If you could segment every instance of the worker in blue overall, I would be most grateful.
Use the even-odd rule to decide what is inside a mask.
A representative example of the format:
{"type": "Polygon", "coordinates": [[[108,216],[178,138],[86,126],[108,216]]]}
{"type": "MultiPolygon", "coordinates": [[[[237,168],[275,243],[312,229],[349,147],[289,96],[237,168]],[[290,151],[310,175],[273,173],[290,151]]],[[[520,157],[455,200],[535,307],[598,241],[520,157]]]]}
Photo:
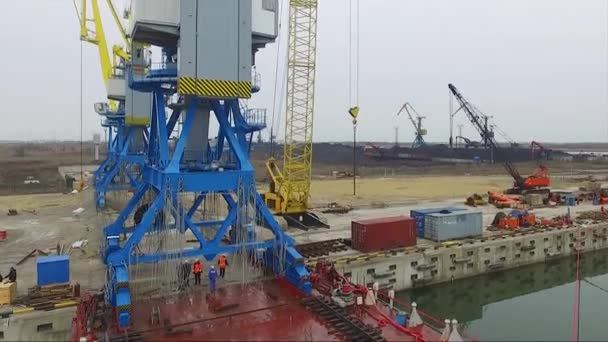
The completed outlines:
{"type": "Polygon", "coordinates": [[[212,265],[208,274],[209,280],[209,287],[211,292],[213,292],[215,291],[216,283],[217,273],[213,265],[212,265]]]}

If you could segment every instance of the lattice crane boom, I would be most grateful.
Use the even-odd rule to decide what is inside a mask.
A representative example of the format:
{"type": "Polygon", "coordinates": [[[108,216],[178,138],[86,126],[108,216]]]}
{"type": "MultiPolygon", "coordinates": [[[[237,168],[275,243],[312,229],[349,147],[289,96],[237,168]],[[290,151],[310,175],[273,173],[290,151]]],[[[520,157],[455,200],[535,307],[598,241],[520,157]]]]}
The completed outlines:
{"type": "MultiPolygon", "coordinates": [[[[485,121],[486,116],[482,113],[474,106],[467,101],[457,89],[454,85],[451,84],[447,85],[454,96],[460,104],[460,108],[456,111],[463,110],[467,117],[484,140],[487,141],[496,152],[500,152],[501,150],[493,134],[486,128],[485,121]]],[[[506,155],[503,155],[503,163],[506,170],[514,179],[517,186],[523,188],[525,180],[506,155]]]]}
{"type": "Polygon", "coordinates": [[[290,5],[289,42],[287,84],[287,116],[285,130],[285,145],[283,167],[285,194],[285,212],[302,212],[307,210],[309,206],[310,186],[312,159],[312,148],[314,93],[316,58],[317,8],[317,0],[291,0],[290,5]]]}
{"type": "Polygon", "coordinates": [[[305,213],[310,207],[309,203],[312,166],[312,147],[314,98],[316,58],[317,18],[318,0],[290,0],[289,17],[288,59],[287,78],[287,97],[283,162],[282,172],[272,157],[267,162],[267,169],[272,179],[271,190],[265,196],[268,204],[276,214],[298,214],[305,213]]]}

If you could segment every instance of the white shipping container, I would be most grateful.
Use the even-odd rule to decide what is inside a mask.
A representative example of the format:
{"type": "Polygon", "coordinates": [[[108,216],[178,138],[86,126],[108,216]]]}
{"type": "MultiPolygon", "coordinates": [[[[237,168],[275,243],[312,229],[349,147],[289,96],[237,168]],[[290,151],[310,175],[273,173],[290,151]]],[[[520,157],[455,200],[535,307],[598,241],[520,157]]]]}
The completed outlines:
{"type": "Polygon", "coordinates": [[[425,215],[425,226],[424,237],[433,241],[440,242],[449,240],[480,236],[483,230],[482,223],[482,212],[460,211],[445,214],[437,213],[425,215]]]}

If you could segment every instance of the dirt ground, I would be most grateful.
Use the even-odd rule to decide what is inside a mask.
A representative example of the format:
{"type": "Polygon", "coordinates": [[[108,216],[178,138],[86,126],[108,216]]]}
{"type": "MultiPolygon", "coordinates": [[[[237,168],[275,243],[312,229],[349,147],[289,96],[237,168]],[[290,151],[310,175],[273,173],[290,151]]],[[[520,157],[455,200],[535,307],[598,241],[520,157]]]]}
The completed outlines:
{"type": "MultiPolygon", "coordinates": [[[[58,171],[59,167],[70,165],[80,165],[80,142],[40,142],[0,143],[0,195],[65,192],[65,181],[58,171]],[[27,177],[32,177],[41,182],[36,184],[23,184],[27,177]]],[[[362,148],[358,154],[357,175],[363,177],[397,178],[404,175],[409,176],[464,176],[468,175],[479,176],[505,176],[505,171],[501,164],[474,164],[470,163],[458,164],[432,161],[377,160],[364,157],[362,148]]],[[[314,147],[313,162],[313,179],[330,179],[334,171],[352,171],[352,149],[348,144],[328,143],[316,143],[314,147]]],[[[563,174],[587,174],[593,171],[606,173],[608,164],[601,162],[573,162],[543,161],[550,169],[552,175],[563,174]]],[[[251,159],[257,171],[255,176],[259,182],[269,181],[264,163],[271,154],[270,147],[268,143],[252,146],[251,159]]],[[[85,142],[83,146],[82,161],[85,165],[100,163],[93,160],[93,142],[85,142]]],[[[537,161],[516,163],[522,175],[530,174],[538,165],[537,161]]],[[[104,159],[105,145],[101,144],[100,158],[104,159]]],[[[282,157],[280,147],[275,153],[280,163],[282,157]]],[[[397,187],[404,187],[400,183],[397,187]]]]}
{"type": "Polygon", "coordinates": [[[361,205],[377,203],[388,203],[424,200],[434,200],[469,196],[473,193],[485,193],[489,190],[497,190],[505,188],[509,185],[509,181],[506,177],[494,176],[432,176],[426,177],[403,176],[391,178],[360,178],[356,180],[356,196],[353,196],[353,179],[327,180],[316,180],[312,182],[312,194],[313,202],[317,205],[323,205],[330,202],[336,202],[346,205],[361,205]]]}
{"type": "MultiPolygon", "coordinates": [[[[101,236],[101,229],[112,221],[116,212],[98,213],[95,209],[92,189],[88,189],[84,192],[77,194],[43,194],[0,196],[0,230],[8,230],[8,239],[0,243],[0,274],[6,275],[9,269],[32,251],[38,249],[51,255],[56,253],[55,247],[60,243],[66,250],[76,241],[85,239],[89,242],[83,250],[75,249],[70,253],[71,281],[80,283],[83,288],[99,289],[105,282],[105,265],[100,261],[99,251],[101,236]],[[10,209],[15,209],[20,213],[16,216],[4,215],[10,209]],[[78,208],[84,208],[84,212],[79,215],[74,215],[73,211],[78,208]]],[[[503,176],[400,176],[389,178],[374,178],[366,177],[357,179],[357,197],[352,197],[352,179],[315,179],[312,184],[313,204],[321,206],[334,202],[362,207],[346,215],[336,216],[334,223],[346,226],[350,219],[361,216],[379,216],[390,214],[376,207],[391,204],[394,211],[403,212],[404,207],[450,201],[454,203],[460,203],[473,192],[483,193],[504,188],[510,184],[510,178],[503,176]]],[[[24,294],[28,288],[36,284],[36,259],[33,257],[16,266],[18,273],[18,291],[24,294]]],[[[560,181],[562,186],[575,186],[576,182],[566,179],[560,181]]],[[[290,231],[290,233],[301,235],[300,231],[290,231]]],[[[345,232],[336,230],[340,234],[345,232]]]]}
{"type": "MultiPolygon", "coordinates": [[[[8,240],[0,242],[0,274],[6,275],[9,269],[32,251],[38,249],[45,253],[56,253],[55,247],[59,244],[68,249],[75,241],[86,239],[89,243],[83,250],[73,250],[70,255],[72,281],[81,283],[84,288],[99,288],[105,281],[105,267],[99,257],[101,233],[100,229],[111,222],[115,213],[99,213],[95,211],[92,188],[80,194],[60,194],[54,184],[63,184],[57,168],[63,165],[79,165],[79,155],[74,144],[63,147],[59,145],[46,148],[31,146],[22,151],[12,145],[8,147],[0,144],[0,230],[8,230],[8,240]],[[42,184],[37,190],[23,188],[23,180],[30,175],[39,178],[42,184]],[[7,209],[15,209],[20,213],[16,216],[6,216],[7,209]],[[54,191],[53,193],[20,195],[14,194],[25,192],[31,193],[54,191]],[[84,208],[84,212],[77,216],[72,213],[76,208],[84,208]]],[[[313,206],[321,207],[333,202],[345,205],[352,205],[361,209],[337,218],[346,227],[351,217],[388,214],[374,208],[388,204],[406,206],[450,201],[460,203],[473,193],[485,193],[489,190],[498,190],[510,187],[512,180],[505,173],[500,165],[432,165],[377,163],[362,163],[360,167],[361,173],[357,180],[357,196],[352,195],[352,179],[334,179],[330,177],[332,170],[350,170],[350,155],[333,159],[331,153],[327,153],[322,162],[313,165],[314,175],[311,192],[313,206]]],[[[552,188],[568,188],[580,185],[580,179],[592,173],[599,177],[604,177],[608,171],[606,166],[598,164],[552,164],[552,188]]],[[[17,266],[19,291],[23,293],[30,287],[36,284],[36,257],[25,260],[17,266]]],[[[258,170],[258,178],[265,179],[262,154],[253,160],[258,170]]],[[[527,174],[534,168],[535,162],[518,165],[523,174],[527,174]]],[[[261,184],[260,190],[267,187],[261,184]]],[[[87,163],[92,160],[84,158],[87,163]]]]}
{"type": "MultiPolygon", "coordinates": [[[[66,250],[76,241],[86,239],[90,243],[82,250],[73,250],[70,254],[70,261],[71,281],[80,283],[85,288],[98,288],[105,278],[105,267],[99,257],[98,249],[101,235],[98,229],[104,217],[95,213],[92,191],[88,190],[82,193],[65,195],[57,193],[53,194],[20,195],[12,196],[0,196],[0,230],[7,230],[8,239],[0,243],[0,273],[5,277],[11,266],[15,266],[19,261],[33,251],[37,249],[50,255],[56,255],[56,244],[63,245],[66,250]],[[9,208],[18,210],[18,216],[9,216],[5,214],[9,208]],[[83,207],[85,211],[78,216],[73,215],[73,210],[83,207]]],[[[36,285],[36,254],[32,257],[27,259],[16,267],[18,275],[18,293],[25,293],[29,287],[36,285]]]]}
{"type": "MultiPolygon", "coordinates": [[[[313,205],[322,207],[333,201],[343,205],[361,206],[386,203],[385,204],[422,201],[433,201],[449,199],[464,199],[474,193],[485,194],[489,191],[502,191],[512,185],[512,178],[505,176],[399,176],[388,178],[356,178],[356,196],[353,196],[353,178],[348,179],[324,180],[314,179],[311,186],[311,193],[313,205]]],[[[581,183],[575,179],[563,177],[553,178],[553,188],[569,188],[581,183]]]]}

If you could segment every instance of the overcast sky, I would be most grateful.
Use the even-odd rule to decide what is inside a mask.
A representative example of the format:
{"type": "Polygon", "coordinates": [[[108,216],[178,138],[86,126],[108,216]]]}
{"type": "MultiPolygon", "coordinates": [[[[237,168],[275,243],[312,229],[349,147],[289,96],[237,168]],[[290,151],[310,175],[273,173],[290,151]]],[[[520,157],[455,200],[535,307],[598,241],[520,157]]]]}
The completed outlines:
{"type": "MultiPolygon", "coordinates": [[[[360,116],[358,134],[360,140],[394,140],[394,126],[400,126],[400,142],[413,141],[413,129],[404,117],[395,117],[400,106],[408,100],[424,116],[429,141],[447,141],[449,134],[448,83],[454,83],[465,96],[487,114],[511,137],[518,141],[538,140],[544,142],[608,141],[608,0],[501,0],[360,0],[360,116]]],[[[79,29],[72,2],[68,0],[21,0],[6,2],[0,11],[0,40],[3,46],[0,63],[3,67],[1,84],[2,110],[5,121],[0,127],[0,140],[19,139],[77,139],[79,135],[80,79],[80,52],[79,29]]],[[[318,50],[314,138],[317,142],[351,140],[352,128],[348,115],[348,0],[319,0],[318,50]]],[[[84,134],[89,140],[94,132],[101,132],[100,121],[92,108],[94,102],[104,101],[105,91],[101,78],[96,46],[83,42],[84,134]]],[[[258,71],[262,74],[263,89],[252,101],[252,105],[271,109],[273,105],[277,43],[261,51],[256,58],[258,71]]],[[[104,1],[100,1],[111,44],[121,42],[104,1]]],[[[457,116],[454,126],[462,122],[464,135],[479,139],[463,116],[457,116]]],[[[276,114],[281,116],[279,135],[284,131],[284,110],[276,114]]],[[[285,52],[282,47],[280,62],[283,69],[285,52]]],[[[118,7],[123,8],[121,0],[113,0],[118,7]]]]}

